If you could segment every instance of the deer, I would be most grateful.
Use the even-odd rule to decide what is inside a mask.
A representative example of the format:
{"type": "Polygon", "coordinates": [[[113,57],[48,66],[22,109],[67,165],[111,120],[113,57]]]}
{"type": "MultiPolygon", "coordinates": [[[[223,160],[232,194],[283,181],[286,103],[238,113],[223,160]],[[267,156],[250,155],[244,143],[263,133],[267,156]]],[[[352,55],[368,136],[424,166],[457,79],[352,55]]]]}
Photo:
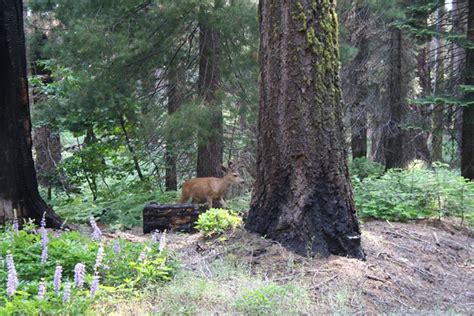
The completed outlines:
{"type": "Polygon", "coordinates": [[[222,207],[227,208],[227,204],[224,200],[224,196],[229,188],[232,184],[238,184],[244,182],[236,168],[232,168],[230,162],[228,168],[222,167],[223,171],[226,173],[224,177],[220,178],[212,177],[203,177],[190,179],[184,182],[182,188],[181,203],[187,203],[191,198],[193,203],[201,203],[207,201],[209,208],[212,208],[213,200],[219,200],[222,207]]]}

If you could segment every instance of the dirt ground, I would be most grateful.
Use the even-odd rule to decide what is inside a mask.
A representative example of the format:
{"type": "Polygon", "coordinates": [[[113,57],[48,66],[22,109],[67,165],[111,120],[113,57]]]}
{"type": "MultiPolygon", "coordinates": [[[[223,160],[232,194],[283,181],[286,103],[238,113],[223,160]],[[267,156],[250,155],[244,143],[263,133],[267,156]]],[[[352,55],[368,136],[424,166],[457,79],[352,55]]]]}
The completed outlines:
{"type": "MultiPolygon", "coordinates": [[[[291,253],[277,243],[241,229],[213,239],[205,239],[199,234],[168,234],[168,246],[178,253],[186,269],[197,269],[204,261],[209,262],[227,256],[231,256],[250,266],[253,273],[263,275],[269,280],[283,284],[289,282],[297,283],[309,290],[313,300],[319,304],[326,304],[327,294],[345,292],[349,298],[350,314],[374,314],[395,312],[406,314],[431,314],[435,312],[451,312],[463,314],[474,314],[474,234],[472,230],[447,221],[426,220],[408,223],[401,223],[378,221],[369,221],[362,225],[362,243],[367,256],[366,261],[334,256],[327,258],[306,258],[291,253]]],[[[133,236],[139,241],[146,237],[135,231],[133,236]]]]}

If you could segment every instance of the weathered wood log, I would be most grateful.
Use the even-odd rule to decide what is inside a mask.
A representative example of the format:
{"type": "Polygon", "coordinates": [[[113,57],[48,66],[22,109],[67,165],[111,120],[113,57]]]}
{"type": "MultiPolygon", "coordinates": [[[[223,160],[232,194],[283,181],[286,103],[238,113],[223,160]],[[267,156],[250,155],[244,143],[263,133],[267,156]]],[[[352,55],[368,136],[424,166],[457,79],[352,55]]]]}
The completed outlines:
{"type": "Polygon", "coordinates": [[[192,232],[196,231],[194,227],[199,215],[207,210],[206,205],[186,204],[162,204],[162,205],[152,202],[146,206],[143,211],[143,233],[149,233],[156,230],[161,231],[165,230],[170,231],[192,232]]]}

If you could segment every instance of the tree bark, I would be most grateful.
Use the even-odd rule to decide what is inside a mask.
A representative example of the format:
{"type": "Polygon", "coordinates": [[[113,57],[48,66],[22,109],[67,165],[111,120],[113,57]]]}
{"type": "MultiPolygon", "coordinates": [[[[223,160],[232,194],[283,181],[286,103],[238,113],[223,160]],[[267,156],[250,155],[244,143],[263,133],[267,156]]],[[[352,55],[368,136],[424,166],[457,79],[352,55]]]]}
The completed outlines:
{"type": "MultiPolygon", "coordinates": [[[[461,175],[469,179],[474,180],[474,103],[474,93],[468,93],[465,98],[471,102],[471,104],[463,108],[462,138],[461,159],[461,175]]],[[[474,85],[474,49],[470,48],[466,48],[466,85],[474,85]]],[[[467,38],[472,44],[474,41],[474,1],[470,0],[468,8],[468,17],[467,38]]]]}
{"type": "MultiPolygon", "coordinates": [[[[364,103],[367,97],[367,87],[366,83],[362,82],[363,74],[367,71],[366,66],[366,59],[369,52],[369,42],[365,31],[358,36],[356,46],[358,52],[352,63],[353,71],[350,76],[355,81],[354,84],[356,87],[354,101],[351,110],[351,140],[352,158],[367,157],[367,138],[368,120],[367,109],[364,103]]],[[[358,2],[355,14],[358,20],[361,20],[362,13],[361,12],[365,10],[362,3],[358,2]]],[[[363,23],[363,21],[359,21],[359,25],[363,23]]]]}
{"type": "MultiPolygon", "coordinates": [[[[181,106],[182,100],[182,94],[180,91],[180,86],[179,82],[183,79],[181,78],[178,65],[172,65],[169,70],[168,91],[168,115],[171,115],[178,111],[181,106]]],[[[177,169],[176,165],[177,157],[174,144],[172,140],[168,139],[166,143],[165,164],[166,164],[165,171],[165,185],[166,191],[177,191],[177,169]]]]}
{"type": "Polygon", "coordinates": [[[0,193],[0,225],[13,218],[13,209],[17,209],[18,218],[32,218],[39,222],[43,214],[46,213],[46,224],[52,227],[61,227],[62,221],[55,212],[50,209],[39,194],[32,153],[31,123],[30,118],[24,30],[23,25],[23,6],[21,0],[0,0],[0,68],[2,72],[0,79],[0,136],[0,193]]]}
{"type": "Polygon", "coordinates": [[[385,137],[384,149],[386,168],[399,168],[404,167],[405,163],[404,158],[403,133],[401,126],[404,113],[403,79],[402,68],[402,30],[392,26],[390,29],[391,37],[389,87],[388,87],[390,110],[390,117],[385,137]]]}
{"type": "MultiPolygon", "coordinates": [[[[432,146],[432,161],[443,161],[443,134],[444,104],[435,104],[433,107],[433,113],[432,146]]],[[[435,86],[434,93],[439,95],[445,92],[445,69],[444,65],[446,56],[445,41],[440,38],[436,38],[435,72],[435,86]]],[[[437,32],[443,32],[443,23],[446,23],[445,19],[444,0],[440,0],[440,6],[437,10],[436,17],[437,15],[437,32]]]]}
{"type": "MultiPolygon", "coordinates": [[[[217,99],[216,93],[219,87],[220,79],[220,64],[221,44],[220,33],[205,20],[206,14],[203,14],[203,18],[199,21],[200,37],[200,52],[199,73],[198,88],[200,97],[209,110],[209,120],[210,124],[205,129],[207,130],[199,132],[198,139],[197,172],[197,177],[218,177],[222,176],[221,166],[223,162],[223,118],[222,111],[217,99]]],[[[222,6],[222,0],[215,0],[214,8],[216,9],[222,6]]]]}
{"type": "Polygon", "coordinates": [[[276,240],[297,253],[304,255],[318,254],[325,256],[332,254],[361,258],[365,256],[360,245],[360,232],[352,195],[352,191],[347,164],[343,131],[341,93],[339,75],[339,55],[337,22],[335,1],[329,0],[278,1],[260,0],[259,8],[261,43],[259,52],[261,72],[257,149],[257,176],[246,228],[276,240]]]}

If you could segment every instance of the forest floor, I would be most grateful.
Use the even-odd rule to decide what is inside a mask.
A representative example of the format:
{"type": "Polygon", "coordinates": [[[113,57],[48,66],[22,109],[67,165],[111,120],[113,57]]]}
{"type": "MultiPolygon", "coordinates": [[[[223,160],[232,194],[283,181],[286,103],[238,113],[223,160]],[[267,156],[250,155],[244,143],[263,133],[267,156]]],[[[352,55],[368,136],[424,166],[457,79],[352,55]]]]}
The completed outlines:
{"type": "MultiPolygon", "coordinates": [[[[168,234],[168,245],[180,259],[182,268],[176,279],[136,301],[113,302],[113,313],[138,315],[147,312],[206,314],[213,313],[280,314],[368,314],[391,313],[414,314],[436,314],[449,313],[472,314],[474,310],[474,231],[449,221],[423,220],[404,223],[381,221],[367,221],[362,226],[362,243],[367,256],[366,261],[334,256],[327,258],[307,258],[291,253],[277,243],[241,229],[207,240],[200,234],[168,234]]],[[[150,237],[141,235],[138,229],[118,234],[123,238],[140,241],[150,237]]]]}

